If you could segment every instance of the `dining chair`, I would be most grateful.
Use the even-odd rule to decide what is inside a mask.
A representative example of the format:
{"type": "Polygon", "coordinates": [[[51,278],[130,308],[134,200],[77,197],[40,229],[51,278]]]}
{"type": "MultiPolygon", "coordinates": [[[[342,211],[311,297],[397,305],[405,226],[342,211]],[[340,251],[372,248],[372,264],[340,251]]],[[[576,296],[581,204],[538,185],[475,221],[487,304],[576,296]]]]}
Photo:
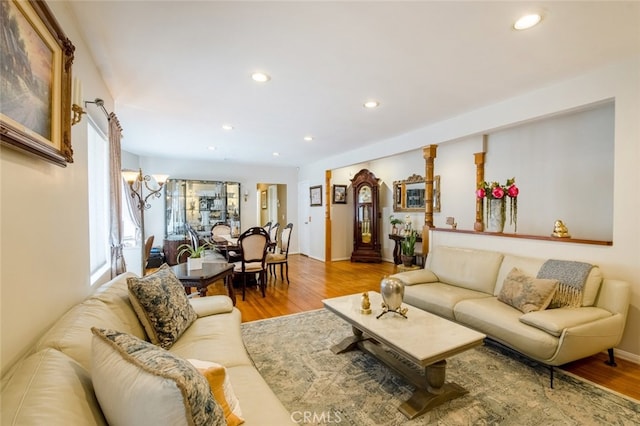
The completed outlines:
{"type": "Polygon", "coordinates": [[[271,225],[269,232],[270,241],[268,249],[269,252],[274,253],[276,252],[278,237],[279,223],[276,222],[271,225]]]}
{"type": "Polygon", "coordinates": [[[290,223],[282,230],[280,237],[280,249],[279,253],[268,253],[266,258],[267,268],[270,274],[276,277],[276,265],[280,265],[280,272],[281,278],[284,282],[283,268],[286,268],[286,274],[287,284],[289,284],[288,269],[288,253],[293,225],[294,224],[290,223]]]}
{"type": "Polygon", "coordinates": [[[263,227],[267,232],[268,233],[269,233],[272,225],[272,223],[273,222],[269,221],[267,223],[263,225],[263,227]]]}
{"type": "Polygon", "coordinates": [[[195,230],[188,224],[186,224],[187,232],[189,236],[193,249],[197,249],[199,247],[200,241],[199,236],[195,230]]]}
{"type": "Polygon", "coordinates": [[[153,245],[154,239],[154,235],[150,235],[147,239],[145,243],[144,250],[144,260],[145,270],[148,266],[148,261],[150,257],[151,251],[153,245]]]}
{"type": "Polygon", "coordinates": [[[214,243],[223,243],[227,241],[226,239],[221,236],[226,235],[231,235],[231,227],[225,222],[216,222],[213,226],[211,230],[211,238],[214,243]]]}
{"type": "Polygon", "coordinates": [[[252,227],[242,233],[238,239],[239,253],[241,260],[234,263],[234,276],[238,275],[242,277],[242,300],[245,300],[245,295],[247,276],[254,276],[258,275],[258,285],[262,292],[262,296],[265,297],[266,278],[266,260],[267,248],[269,241],[269,234],[261,227],[252,227]]]}

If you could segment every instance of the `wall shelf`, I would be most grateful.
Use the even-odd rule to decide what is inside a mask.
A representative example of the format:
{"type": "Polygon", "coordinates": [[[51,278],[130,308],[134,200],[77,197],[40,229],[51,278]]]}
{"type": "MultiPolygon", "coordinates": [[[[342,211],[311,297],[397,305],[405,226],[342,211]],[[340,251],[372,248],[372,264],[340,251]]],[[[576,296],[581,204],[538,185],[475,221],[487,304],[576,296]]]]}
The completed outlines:
{"type": "Polygon", "coordinates": [[[610,246],[614,245],[612,241],[608,241],[573,238],[561,238],[548,236],[544,236],[521,234],[487,232],[480,232],[472,230],[464,230],[444,228],[438,228],[432,227],[429,231],[438,232],[444,232],[468,234],[503,237],[510,238],[539,240],[563,243],[571,243],[595,245],[610,246]]]}

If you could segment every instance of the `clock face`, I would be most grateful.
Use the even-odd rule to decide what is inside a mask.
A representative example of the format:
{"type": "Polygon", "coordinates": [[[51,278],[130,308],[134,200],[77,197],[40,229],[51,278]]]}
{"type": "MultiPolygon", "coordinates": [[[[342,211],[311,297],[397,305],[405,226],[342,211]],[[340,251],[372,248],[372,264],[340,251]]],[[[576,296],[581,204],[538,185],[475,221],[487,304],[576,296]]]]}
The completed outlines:
{"type": "Polygon", "coordinates": [[[359,190],[358,197],[358,202],[363,203],[367,203],[371,202],[372,195],[371,188],[370,186],[364,186],[359,190]]]}

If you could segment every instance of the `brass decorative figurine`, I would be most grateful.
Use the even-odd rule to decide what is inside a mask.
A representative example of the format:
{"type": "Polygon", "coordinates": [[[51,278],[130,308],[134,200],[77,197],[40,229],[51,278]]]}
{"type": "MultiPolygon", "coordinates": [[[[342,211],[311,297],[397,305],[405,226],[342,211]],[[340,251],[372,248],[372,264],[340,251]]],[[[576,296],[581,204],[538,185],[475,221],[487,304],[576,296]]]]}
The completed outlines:
{"type": "Polygon", "coordinates": [[[553,237],[562,238],[569,238],[571,237],[568,231],[568,229],[561,220],[556,220],[554,224],[554,229],[552,235],[553,237]]]}
{"type": "Polygon", "coordinates": [[[367,292],[364,292],[361,297],[361,308],[360,310],[361,314],[371,314],[372,311],[371,308],[369,297],[367,292]]]}

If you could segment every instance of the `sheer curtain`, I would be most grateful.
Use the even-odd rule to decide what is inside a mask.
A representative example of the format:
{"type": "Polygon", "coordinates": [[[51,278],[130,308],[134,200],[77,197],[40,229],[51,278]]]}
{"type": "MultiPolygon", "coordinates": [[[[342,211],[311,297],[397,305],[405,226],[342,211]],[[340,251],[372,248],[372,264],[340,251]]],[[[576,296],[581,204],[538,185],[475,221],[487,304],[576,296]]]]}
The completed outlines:
{"type": "Polygon", "coordinates": [[[111,276],[112,278],[126,271],[126,263],[123,255],[122,232],[122,209],[123,181],[121,169],[121,145],[122,129],[116,116],[113,112],[108,115],[109,123],[110,174],[110,237],[111,259],[111,276]]]}

